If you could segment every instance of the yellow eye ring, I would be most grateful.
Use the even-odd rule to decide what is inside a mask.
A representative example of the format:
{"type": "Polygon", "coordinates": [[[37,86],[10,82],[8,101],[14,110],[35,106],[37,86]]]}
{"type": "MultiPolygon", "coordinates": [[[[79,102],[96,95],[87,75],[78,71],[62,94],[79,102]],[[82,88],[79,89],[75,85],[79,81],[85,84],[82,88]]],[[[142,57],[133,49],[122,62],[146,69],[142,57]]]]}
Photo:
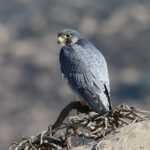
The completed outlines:
{"type": "Polygon", "coordinates": [[[72,37],[71,36],[71,34],[67,34],[63,37],[68,38],[72,37]]]}

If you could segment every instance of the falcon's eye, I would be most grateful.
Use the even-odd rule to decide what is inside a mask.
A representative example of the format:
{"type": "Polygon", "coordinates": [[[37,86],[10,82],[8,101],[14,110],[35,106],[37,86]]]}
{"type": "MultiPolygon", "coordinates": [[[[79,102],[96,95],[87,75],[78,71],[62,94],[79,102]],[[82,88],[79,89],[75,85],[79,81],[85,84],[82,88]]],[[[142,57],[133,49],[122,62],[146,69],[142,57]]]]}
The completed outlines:
{"type": "Polygon", "coordinates": [[[71,34],[67,34],[63,37],[68,38],[72,37],[71,36],[71,34]]]}

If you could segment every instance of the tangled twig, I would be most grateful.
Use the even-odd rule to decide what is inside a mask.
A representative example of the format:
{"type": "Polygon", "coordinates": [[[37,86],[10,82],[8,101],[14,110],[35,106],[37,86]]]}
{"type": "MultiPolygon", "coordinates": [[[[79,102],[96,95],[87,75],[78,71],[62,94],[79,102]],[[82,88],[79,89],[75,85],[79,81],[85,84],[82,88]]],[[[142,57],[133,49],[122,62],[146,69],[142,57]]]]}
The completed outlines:
{"type": "Polygon", "coordinates": [[[10,150],[32,150],[36,149],[39,150],[43,150],[60,149],[65,147],[69,149],[71,148],[72,140],[71,142],[71,137],[75,136],[77,137],[81,137],[87,139],[101,140],[108,134],[113,132],[118,128],[128,125],[132,123],[148,120],[150,119],[150,113],[145,111],[142,111],[124,104],[120,105],[114,109],[101,116],[100,117],[97,113],[91,112],[91,111],[88,107],[84,108],[83,107],[79,102],[72,102],[63,109],[60,114],[54,125],[49,125],[48,130],[43,132],[37,136],[27,137],[29,138],[23,138],[21,142],[20,143],[16,143],[16,142],[11,145],[10,150]],[[68,122],[64,123],[65,118],[69,115],[69,113],[72,109],[76,109],[81,112],[87,114],[83,116],[82,117],[78,115],[72,116],[70,117],[68,122]],[[57,133],[63,130],[63,134],[61,136],[57,133]]]}

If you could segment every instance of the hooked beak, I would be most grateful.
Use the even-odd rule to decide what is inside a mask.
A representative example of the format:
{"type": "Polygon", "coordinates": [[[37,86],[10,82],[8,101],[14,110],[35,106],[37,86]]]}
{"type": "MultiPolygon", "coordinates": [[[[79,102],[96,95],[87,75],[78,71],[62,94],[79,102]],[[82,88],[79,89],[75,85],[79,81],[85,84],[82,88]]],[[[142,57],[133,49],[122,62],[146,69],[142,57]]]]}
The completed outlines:
{"type": "Polygon", "coordinates": [[[62,35],[57,38],[57,43],[60,44],[64,43],[65,41],[65,39],[62,35]]]}

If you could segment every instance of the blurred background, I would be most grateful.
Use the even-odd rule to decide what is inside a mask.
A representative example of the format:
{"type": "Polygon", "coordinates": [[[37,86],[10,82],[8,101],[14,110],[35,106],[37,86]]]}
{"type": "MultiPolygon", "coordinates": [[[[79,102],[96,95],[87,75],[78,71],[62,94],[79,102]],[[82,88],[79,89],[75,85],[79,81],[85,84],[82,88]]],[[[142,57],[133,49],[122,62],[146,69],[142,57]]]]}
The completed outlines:
{"type": "Polygon", "coordinates": [[[0,134],[0,146],[2,150],[7,150],[12,141],[16,140],[16,135],[21,137],[37,134],[47,129],[48,124],[54,122],[60,111],[63,107],[71,101],[77,98],[67,86],[60,73],[59,66],[59,54],[60,48],[56,42],[56,36],[59,31],[65,28],[72,28],[78,30],[84,38],[89,40],[101,50],[107,60],[109,70],[111,86],[111,94],[113,106],[123,103],[136,106],[141,109],[150,110],[150,42],[150,1],[144,0],[121,0],[91,0],[16,0],[0,0],[0,134]]]}

